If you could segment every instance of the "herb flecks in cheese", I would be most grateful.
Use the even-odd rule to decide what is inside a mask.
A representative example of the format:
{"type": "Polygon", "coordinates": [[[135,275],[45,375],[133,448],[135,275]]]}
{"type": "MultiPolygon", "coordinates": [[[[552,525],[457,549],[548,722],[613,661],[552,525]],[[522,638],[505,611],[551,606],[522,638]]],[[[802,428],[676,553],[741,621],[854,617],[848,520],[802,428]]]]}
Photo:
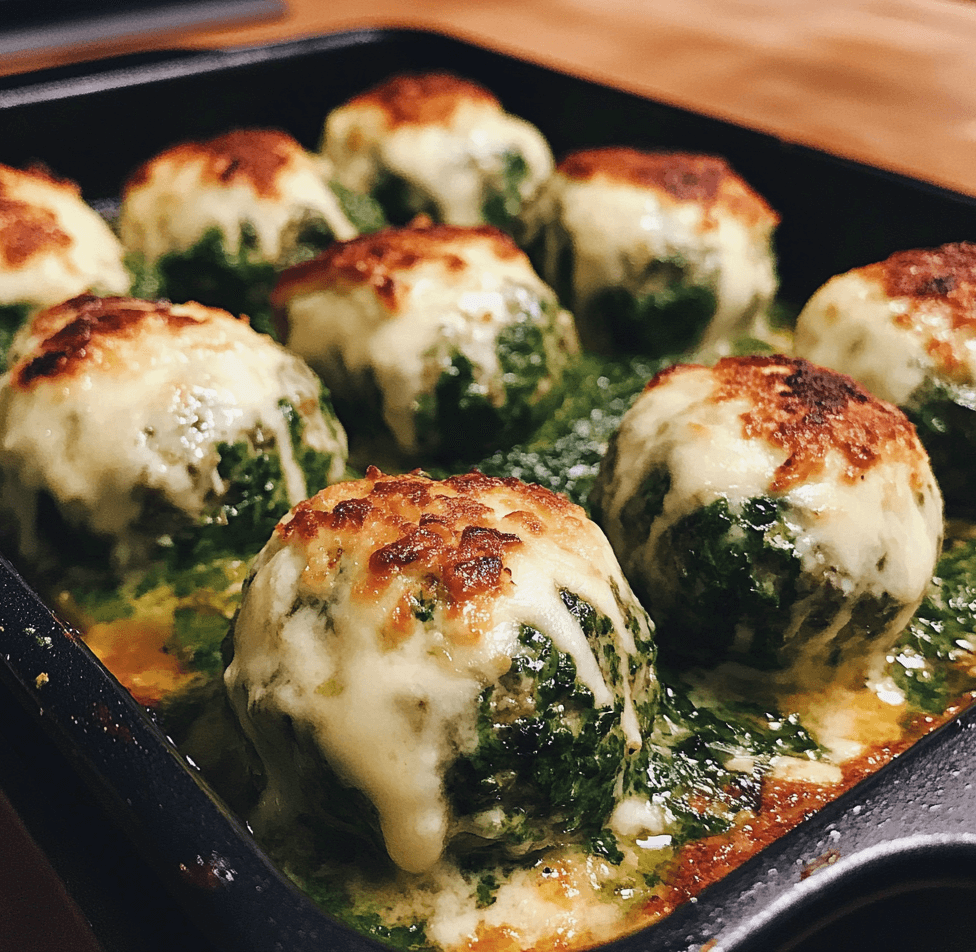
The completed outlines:
{"type": "Polygon", "coordinates": [[[603,464],[592,502],[627,574],[659,624],[661,648],[708,666],[728,662],[763,671],[767,684],[813,686],[826,680],[878,678],[886,662],[883,654],[917,608],[929,584],[942,540],[942,502],[926,453],[901,411],[872,397],[849,378],[787,357],[723,358],[714,368],[678,364],[654,378],[626,415],[603,464]]]}
{"type": "Polygon", "coordinates": [[[492,848],[519,854],[550,843],[582,841],[609,822],[630,758],[640,750],[657,694],[650,621],[631,595],[604,537],[579,507],[541,487],[475,473],[434,481],[420,473],[387,477],[371,467],[364,480],[336,484],[295,508],[256,560],[233,631],[233,658],[224,676],[237,715],[264,762],[268,783],[254,821],[263,834],[292,828],[308,815],[333,824],[357,796],[365,799],[356,824],[367,839],[372,815],[386,850],[398,866],[415,873],[429,869],[446,854],[492,848]],[[303,767],[296,775],[295,750],[303,767]],[[580,773],[580,758],[592,766],[580,773]]]}

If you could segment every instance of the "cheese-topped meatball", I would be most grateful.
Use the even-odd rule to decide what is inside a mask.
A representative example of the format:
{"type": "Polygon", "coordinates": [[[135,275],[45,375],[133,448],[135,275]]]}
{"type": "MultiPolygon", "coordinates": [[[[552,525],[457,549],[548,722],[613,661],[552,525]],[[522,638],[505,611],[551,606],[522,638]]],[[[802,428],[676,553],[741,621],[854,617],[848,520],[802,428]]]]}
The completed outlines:
{"type": "Polygon", "coordinates": [[[83,201],[78,186],[71,182],[57,178],[41,167],[22,170],[0,165],[0,322],[5,333],[10,333],[35,309],[55,304],[86,291],[113,294],[125,293],[129,287],[129,277],[123,265],[123,248],[105,221],[83,201]]]}
{"type": "Polygon", "coordinates": [[[504,111],[496,97],[480,85],[449,74],[433,73],[417,75],[398,75],[333,110],[325,121],[321,149],[334,162],[337,179],[351,190],[371,193],[383,206],[390,220],[403,225],[420,212],[440,221],[460,225],[493,224],[507,229],[525,200],[533,194],[552,171],[553,158],[546,140],[533,125],[504,111]]]}
{"type": "Polygon", "coordinates": [[[577,349],[571,316],[559,307],[554,293],[534,273],[528,260],[507,235],[489,225],[473,229],[442,225],[424,228],[389,229],[333,246],[319,257],[284,272],[271,298],[285,325],[283,340],[319,371],[338,400],[352,408],[346,425],[353,426],[371,406],[406,454],[427,453],[457,459],[517,436],[548,409],[546,398],[560,378],[570,353],[577,349]]]}
{"type": "Polygon", "coordinates": [[[658,692],[649,619],[634,599],[603,535],[578,506],[542,487],[472,473],[436,482],[423,475],[385,476],[372,467],[363,480],[334,485],[298,506],[279,525],[253,566],[231,634],[233,655],[224,675],[231,703],[264,765],[267,784],[253,822],[260,836],[274,836],[299,824],[336,826],[378,837],[395,864],[413,873],[428,869],[446,853],[489,847],[520,855],[546,844],[577,842],[600,831],[636,779],[627,773],[656,709],[658,692]]]}
{"type": "Polygon", "coordinates": [[[316,375],[297,357],[227,313],[192,304],[174,305],[130,299],[83,296],[41,313],[33,319],[31,344],[0,382],[0,509],[14,527],[22,556],[36,567],[77,562],[96,555],[120,569],[136,566],[184,533],[217,528],[237,533],[238,541],[250,542],[249,532],[262,532],[294,504],[344,474],[345,438],[316,375]]]}
{"type": "Polygon", "coordinates": [[[120,236],[136,263],[157,269],[161,293],[175,301],[197,300],[237,312],[251,312],[261,306],[260,292],[267,296],[275,269],[313,255],[336,239],[348,239],[359,233],[330,183],[330,163],[308,152],[288,133],[269,129],[238,129],[208,140],[181,143],[155,156],[136,171],[125,185],[119,219],[120,236]]]}
{"type": "Polygon", "coordinates": [[[594,494],[595,509],[634,587],[659,625],[659,642],[670,651],[707,665],[730,660],[781,675],[789,683],[814,683],[853,672],[870,674],[919,604],[931,580],[942,539],[942,502],[929,462],[910,422],[895,406],[875,399],[849,378],[796,359],[778,357],[724,358],[713,368],[679,364],[655,377],[627,414],[607,453],[594,494]]]}
{"type": "Polygon", "coordinates": [[[576,152],[565,157],[523,215],[520,243],[528,249],[542,277],[556,288],[564,305],[575,314],[583,343],[593,349],[635,351],[657,356],[685,352],[703,344],[720,347],[730,336],[746,331],[772,300],[778,284],[771,241],[779,216],[719,157],[679,153],[648,153],[626,148],[603,148],[576,152]]]}
{"type": "Polygon", "coordinates": [[[834,276],[811,297],[797,321],[794,350],[798,355],[852,376],[876,395],[900,406],[914,423],[928,451],[949,511],[970,514],[976,509],[972,487],[976,469],[976,244],[958,243],[933,249],[902,251],[883,261],[834,276]]]}

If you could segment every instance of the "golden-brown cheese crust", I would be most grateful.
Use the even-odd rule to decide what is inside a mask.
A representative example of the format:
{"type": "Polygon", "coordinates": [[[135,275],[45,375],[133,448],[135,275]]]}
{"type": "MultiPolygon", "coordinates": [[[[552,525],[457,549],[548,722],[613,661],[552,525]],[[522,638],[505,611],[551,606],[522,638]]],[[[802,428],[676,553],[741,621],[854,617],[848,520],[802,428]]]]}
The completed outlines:
{"type": "MultiPolygon", "coordinates": [[[[763,439],[785,451],[787,458],[777,469],[769,490],[781,493],[821,471],[828,453],[839,453],[846,461],[845,478],[852,483],[879,461],[899,457],[910,461],[927,458],[911,423],[898,407],[873,397],[851,378],[802,360],[778,355],[722,358],[712,370],[716,385],[710,399],[717,403],[746,398],[752,407],[740,415],[744,437],[763,439]]],[[[652,379],[646,389],[658,386],[674,374],[697,368],[693,365],[674,365],[652,379]]],[[[917,467],[913,467],[913,479],[921,478],[917,467]]]]}
{"type": "Polygon", "coordinates": [[[371,286],[390,313],[396,313],[407,288],[399,276],[424,263],[438,262],[448,271],[462,271],[467,265],[457,251],[467,243],[487,243],[497,258],[504,260],[525,256],[508,234],[492,226],[467,227],[439,224],[423,227],[390,228],[343,242],[336,242],[316,258],[287,269],[281,275],[271,297],[272,306],[280,311],[294,295],[329,289],[341,284],[349,286],[366,285],[371,286]]]}
{"type": "Polygon", "coordinates": [[[302,149],[298,141],[283,131],[271,129],[236,129],[212,139],[181,143],[161,153],[138,168],[126,183],[126,190],[137,188],[151,180],[155,165],[171,163],[182,164],[198,159],[203,159],[203,179],[218,185],[226,185],[238,181],[248,182],[258,196],[276,198],[279,194],[277,184],[279,174],[302,149]]]}
{"type": "Polygon", "coordinates": [[[230,314],[194,304],[181,306],[177,312],[169,302],[151,302],[133,298],[121,297],[102,298],[91,295],[82,295],[37,314],[30,328],[40,341],[12,369],[11,386],[26,390],[41,380],[54,378],[63,379],[79,374],[94,363],[108,364],[118,342],[133,339],[148,322],[174,332],[186,327],[205,323],[215,317],[235,321],[230,314]]]}
{"type": "Polygon", "coordinates": [[[491,92],[478,84],[449,73],[433,72],[422,74],[404,74],[395,76],[350,100],[347,105],[377,107],[382,111],[387,127],[393,129],[402,125],[447,125],[460,105],[466,102],[485,103],[501,108],[498,100],[491,92]]]}
{"type": "Polygon", "coordinates": [[[75,184],[55,177],[50,171],[38,165],[23,171],[0,165],[0,257],[6,265],[12,268],[20,268],[34,255],[46,251],[59,251],[71,245],[72,239],[59,225],[58,219],[54,212],[47,208],[37,206],[14,197],[10,192],[16,191],[18,180],[32,179],[42,183],[45,187],[65,190],[74,198],[80,198],[80,190],[75,184]]]}
{"type": "MultiPolygon", "coordinates": [[[[543,535],[576,516],[581,522],[586,518],[582,509],[563,497],[535,484],[526,484],[514,478],[490,477],[475,471],[436,482],[418,470],[404,476],[388,476],[370,466],[364,479],[335,484],[297,506],[276,530],[285,542],[300,542],[309,553],[305,581],[312,589],[332,572],[343,551],[357,550],[365,570],[355,594],[371,601],[398,575],[415,576],[432,599],[445,604],[450,615],[458,614],[466,603],[483,604],[510,590],[512,573],[506,564],[506,555],[523,544],[523,537],[543,535]],[[500,515],[490,503],[493,499],[506,514],[500,515]]],[[[394,629],[408,634],[412,605],[406,600],[395,610],[394,629]]],[[[458,631],[453,637],[474,637],[478,632],[458,631]]]]}
{"type": "Polygon", "coordinates": [[[913,303],[908,311],[894,316],[893,322],[927,338],[926,349],[950,375],[966,364],[963,348],[976,332],[976,243],[950,243],[934,249],[917,249],[898,252],[881,262],[859,269],[864,279],[880,281],[889,298],[907,298],[913,303]],[[946,316],[954,338],[932,335],[927,315],[933,309],[946,316]]]}
{"type": "Polygon", "coordinates": [[[653,190],[666,195],[676,202],[694,202],[705,206],[709,211],[721,209],[748,223],[773,227],[779,222],[778,215],[761,196],[749,187],[722,158],[708,155],[676,152],[646,152],[627,147],[607,147],[570,153],[558,163],[557,171],[568,178],[580,181],[597,179],[653,190]]]}

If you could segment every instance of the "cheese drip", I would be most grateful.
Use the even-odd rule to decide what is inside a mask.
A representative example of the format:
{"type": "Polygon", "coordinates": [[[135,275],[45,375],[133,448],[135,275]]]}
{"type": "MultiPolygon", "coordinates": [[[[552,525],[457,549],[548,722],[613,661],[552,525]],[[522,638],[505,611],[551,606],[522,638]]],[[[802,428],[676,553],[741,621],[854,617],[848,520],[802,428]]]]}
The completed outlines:
{"type": "MultiPolygon", "coordinates": [[[[385,846],[394,863],[412,873],[429,869],[440,859],[451,839],[455,819],[442,787],[445,773],[458,756],[476,749],[479,697],[509,670],[525,625],[537,630],[574,661],[578,680],[592,693],[595,707],[621,709],[621,725],[628,750],[640,749],[641,736],[626,673],[620,689],[608,683],[579,622],[560,594],[570,590],[612,622],[614,646],[623,672],[630,672],[637,648],[622,605],[631,602],[643,639],[650,640],[649,623],[634,601],[602,533],[575,507],[553,496],[564,513],[546,513],[504,553],[505,575],[499,592],[461,604],[434,606],[425,621],[401,613],[416,585],[407,569],[385,584],[369,576],[371,533],[369,526],[336,541],[279,530],[257,560],[233,633],[234,657],[225,673],[229,696],[266,767],[269,782],[254,820],[260,833],[288,824],[313,805],[293,769],[292,746],[281,730],[290,722],[345,783],[363,793],[376,810],[385,846]],[[321,574],[315,548],[321,543],[330,554],[328,572],[321,574]]],[[[505,525],[511,538],[512,518],[522,521],[520,490],[474,473],[490,488],[477,499],[492,510],[479,516],[479,524],[505,525]]],[[[331,490],[309,503],[323,507],[331,490]]]]}

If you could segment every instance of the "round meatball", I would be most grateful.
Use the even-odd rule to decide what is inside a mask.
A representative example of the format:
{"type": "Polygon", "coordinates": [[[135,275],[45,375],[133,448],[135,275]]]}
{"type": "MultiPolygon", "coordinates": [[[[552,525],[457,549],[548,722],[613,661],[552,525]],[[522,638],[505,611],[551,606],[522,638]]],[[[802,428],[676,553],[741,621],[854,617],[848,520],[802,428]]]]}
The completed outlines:
{"type": "Polygon", "coordinates": [[[552,172],[553,158],[546,140],[533,125],[504,111],[496,97],[481,85],[445,73],[396,76],[333,110],[325,121],[321,150],[334,164],[338,181],[354,191],[371,193],[383,206],[391,222],[404,224],[421,212],[440,222],[469,226],[486,223],[508,229],[523,203],[552,172]]]}
{"type": "Polygon", "coordinates": [[[371,467],[365,479],[334,485],[299,506],[283,519],[253,565],[230,637],[233,654],[224,676],[232,707],[263,763],[267,785],[252,821],[260,837],[296,834],[307,843],[308,829],[349,829],[377,842],[399,867],[415,873],[430,868],[445,854],[488,848],[517,856],[549,844],[580,842],[601,829],[631,786],[626,772],[654,718],[658,695],[650,621],[633,597],[604,536],[575,503],[540,487],[472,472],[437,482],[421,474],[386,476],[371,467]]]}
{"type": "Polygon", "coordinates": [[[124,187],[119,222],[121,239],[134,261],[156,270],[160,293],[176,301],[195,300],[239,313],[260,310],[274,280],[274,270],[314,255],[336,239],[347,239],[359,234],[329,182],[331,167],[321,158],[305,151],[293,137],[279,130],[237,129],[209,140],[181,143],[152,158],[134,173],[124,187]]]}
{"type": "Polygon", "coordinates": [[[140,565],[174,543],[179,534],[217,527],[247,544],[256,526],[262,544],[275,521],[297,502],[345,474],[345,438],[317,377],[300,359],[229,314],[195,304],[175,305],[131,299],[82,296],[34,316],[26,349],[0,382],[0,511],[13,528],[22,558],[39,568],[90,561],[121,570],[140,565]]]}
{"type": "Polygon", "coordinates": [[[335,245],[317,258],[284,272],[271,298],[285,325],[283,340],[323,375],[351,429],[367,410],[384,423],[402,451],[412,457],[420,453],[469,460],[485,448],[514,440],[547,412],[551,395],[577,345],[571,316],[559,307],[554,294],[534,273],[527,258],[504,233],[488,225],[473,229],[442,225],[432,227],[391,229],[335,245]]]}
{"type": "Polygon", "coordinates": [[[833,277],[811,297],[798,318],[794,343],[797,355],[850,375],[877,396],[900,406],[914,423],[930,457],[950,514],[972,515],[976,508],[971,487],[976,475],[976,244],[958,243],[931,249],[899,252],[882,261],[833,277]]]}
{"type": "Polygon", "coordinates": [[[673,657],[707,665],[734,660],[793,685],[872,674],[919,604],[930,582],[943,538],[942,501],[926,455],[910,422],[898,408],[874,398],[849,378],[796,359],[778,356],[722,359],[714,368],[679,364],[656,376],[626,415],[609,448],[594,491],[594,509],[636,590],[659,625],[659,642],[673,657]]]}
{"type": "Polygon", "coordinates": [[[564,305],[575,314],[582,342],[590,349],[645,353],[654,356],[682,353],[699,346],[723,347],[732,336],[748,331],[773,299],[778,284],[771,240],[779,216],[722,159],[703,155],[641,152],[630,148],[602,148],[572,153],[564,158],[536,198],[523,212],[519,241],[528,250],[541,276],[556,288],[564,305]]]}
{"type": "Polygon", "coordinates": [[[82,200],[79,188],[74,183],[57,178],[43,168],[32,168],[24,171],[0,165],[0,331],[9,333],[22,323],[32,310],[58,303],[86,291],[111,294],[126,293],[129,287],[129,277],[124,267],[122,246],[105,221],[82,200]]]}

